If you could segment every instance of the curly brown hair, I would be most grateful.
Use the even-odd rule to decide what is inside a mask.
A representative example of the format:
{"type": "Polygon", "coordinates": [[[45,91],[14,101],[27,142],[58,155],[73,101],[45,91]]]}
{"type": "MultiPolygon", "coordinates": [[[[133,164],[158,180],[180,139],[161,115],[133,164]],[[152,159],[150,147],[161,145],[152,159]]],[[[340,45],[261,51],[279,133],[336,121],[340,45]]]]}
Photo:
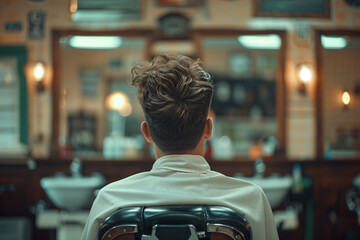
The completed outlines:
{"type": "Polygon", "coordinates": [[[131,69],[132,77],[129,83],[138,88],[138,97],[144,113],[152,139],[162,152],[176,152],[189,150],[193,150],[199,142],[203,133],[214,90],[211,77],[200,65],[199,60],[193,60],[186,56],[171,54],[162,54],[154,57],[152,61],[145,61],[137,64],[131,69]]]}

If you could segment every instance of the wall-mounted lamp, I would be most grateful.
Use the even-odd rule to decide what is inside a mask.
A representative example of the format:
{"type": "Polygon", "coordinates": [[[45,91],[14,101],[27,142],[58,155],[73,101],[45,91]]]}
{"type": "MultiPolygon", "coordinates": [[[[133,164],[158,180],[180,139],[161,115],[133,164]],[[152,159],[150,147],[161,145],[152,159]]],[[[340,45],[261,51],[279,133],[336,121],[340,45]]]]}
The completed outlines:
{"type": "Polygon", "coordinates": [[[350,101],[351,100],[350,95],[348,91],[344,91],[342,95],[342,102],[344,106],[344,109],[348,109],[348,108],[350,101]]]}
{"type": "Polygon", "coordinates": [[[299,82],[299,87],[298,89],[301,94],[306,94],[306,85],[313,81],[314,77],[314,73],[312,64],[306,63],[302,63],[298,65],[296,71],[297,78],[299,82]]]}
{"type": "Polygon", "coordinates": [[[31,73],[33,78],[36,82],[36,89],[38,92],[42,92],[45,88],[44,82],[46,74],[47,68],[46,70],[46,65],[42,62],[39,61],[34,63],[32,69],[31,73]]]}

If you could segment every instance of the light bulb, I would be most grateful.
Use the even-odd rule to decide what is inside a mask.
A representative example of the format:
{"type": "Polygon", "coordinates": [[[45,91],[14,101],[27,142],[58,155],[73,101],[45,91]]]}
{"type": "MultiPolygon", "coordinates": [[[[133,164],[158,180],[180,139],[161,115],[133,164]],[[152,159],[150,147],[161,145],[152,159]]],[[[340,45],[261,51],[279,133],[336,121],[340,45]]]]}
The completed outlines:
{"type": "Polygon", "coordinates": [[[342,101],[345,106],[347,106],[350,102],[350,94],[346,91],[344,91],[342,95],[342,101]]]}
{"type": "Polygon", "coordinates": [[[305,65],[301,67],[300,71],[299,75],[300,73],[300,78],[302,82],[307,83],[311,81],[313,77],[313,75],[309,67],[305,65]]]}
{"type": "Polygon", "coordinates": [[[33,75],[36,81],[42,81],[45,75],[45,65],[43,63],[39,62],[35,64],[33,72],[33,75]]]}
{"type": "Polygon", "coordinates": [[[119,114],[123,116],[124,117],[126,117],[130,115],[132,111],[132,107],[130,103],[129,102],[125,102],[122,108],[118,109],[119,114]]]}
{"type": "Polygon", "coordinates": [[[307,83],[311,82],[314,76],[311,65],[307,64],[301,64],[299,67],[298,74],[299,78],[302,83],[307,83]]]}
{"type": "Polygon", "coordinates": [[[120,92],[114,92],[107,97],[105,101],[106,107],[109,109],[121,111],[123,111],[124,108],[126,108],[126,106],[129,101],[127,97],[124,93],[120,92]]]}

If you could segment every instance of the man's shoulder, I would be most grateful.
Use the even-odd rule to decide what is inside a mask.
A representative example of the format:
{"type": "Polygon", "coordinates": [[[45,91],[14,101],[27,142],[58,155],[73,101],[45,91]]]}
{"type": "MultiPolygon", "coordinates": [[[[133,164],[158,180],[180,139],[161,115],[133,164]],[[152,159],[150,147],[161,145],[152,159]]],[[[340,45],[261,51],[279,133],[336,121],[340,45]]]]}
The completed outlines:
{"type": "Polygon", "coordinates": [[[259,186],[258,185],[248,181],[245,179],[234,177],[227,176],[221,173],[215,171],[211,171],[213,181],[228,185],[234,188],[239,187],[239,188],[243,188],[244,187],[254,189],[252,190],[258,192],[262,193],[263,191],[263,189],[259,186]]]}
{"type": "Polygon", "coordinates": [[[137,181],[142,181],[146,178],[145,177],[149,176],[149,171],[145,171],[147,172],[143,172],[132,175],[116,181],[110,183],[103,187],[101,190],[102,191],[110,190],[114,188],[118,189],[120,187],[127,185],[132,184],[137,181]]]}

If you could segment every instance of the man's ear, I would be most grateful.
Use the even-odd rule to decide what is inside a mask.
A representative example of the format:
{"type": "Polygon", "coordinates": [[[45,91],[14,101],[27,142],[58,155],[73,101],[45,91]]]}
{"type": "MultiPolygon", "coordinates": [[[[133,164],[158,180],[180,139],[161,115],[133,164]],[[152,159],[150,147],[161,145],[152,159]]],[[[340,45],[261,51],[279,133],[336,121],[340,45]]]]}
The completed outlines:
{"type": "Polygon", "coordinates": [[[212,136],[213,125],[213,121],[212,118],[207,118],[207,119],[205,124],[204,133],[203,135],[205,140],[210,140],[212,136]]]}
{"type": "Polygon", "coordinates": [[[141,124],[141,130],[144,137],[146,141],[150,143],[151,141],[152,143],[152,140],[148,126],[146,122],[144,120],[141,124]]]}

